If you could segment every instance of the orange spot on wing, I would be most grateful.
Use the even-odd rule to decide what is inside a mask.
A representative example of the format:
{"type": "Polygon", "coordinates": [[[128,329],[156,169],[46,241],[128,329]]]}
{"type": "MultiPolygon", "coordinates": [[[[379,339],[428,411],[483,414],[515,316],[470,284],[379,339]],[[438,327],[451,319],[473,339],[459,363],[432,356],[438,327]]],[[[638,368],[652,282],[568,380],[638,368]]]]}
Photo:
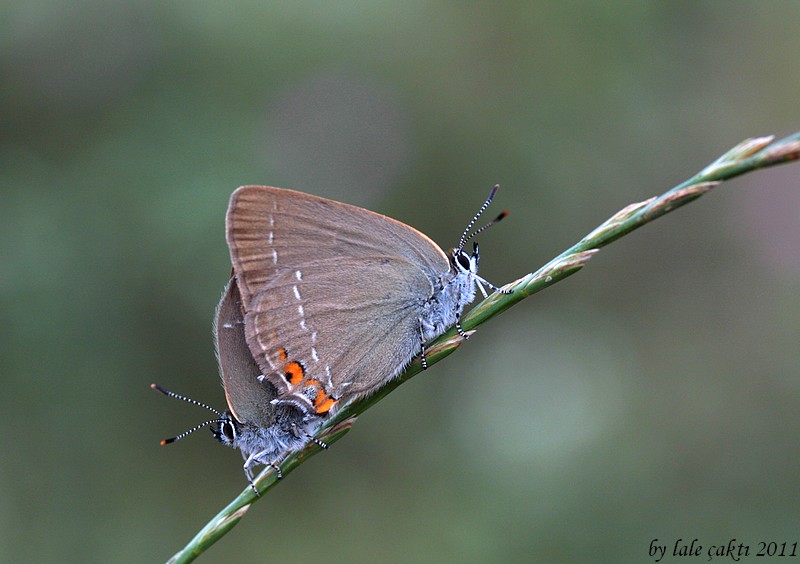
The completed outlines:
{"type": "MultiPolygon", "coordinates": [[[[338,400],[334,400],[333,398],[326,396],[324,400],[320,402],[320,401],[315,402],[316,411],[318,414],[322,414],[326,413],[336,404],[338,400]]],[[[319,395],[318,398],[319,401],[319,395]]]]}
{"type": "Polygon", "coordinates": [[[292,362],[286,363],[284,367],[286,380],[293,385],[297,385],[301,383],[304,377],[304,370],[302,366],[299,362],[293,361],[292,362]]]}
{"type": "Polygon", "coordinates": [[[280,347],[278,351],[280,360],[282,362],[286,362],[288,356],[287,353],[286,349],[284,347],[280,347]]]}
{"type": "Polygon", "coordinates": [[[338,401],[329,396],[328,395],[320,385],[314,401],[314,406],[318,414],[323,414],[329,411],[338,401]]]}

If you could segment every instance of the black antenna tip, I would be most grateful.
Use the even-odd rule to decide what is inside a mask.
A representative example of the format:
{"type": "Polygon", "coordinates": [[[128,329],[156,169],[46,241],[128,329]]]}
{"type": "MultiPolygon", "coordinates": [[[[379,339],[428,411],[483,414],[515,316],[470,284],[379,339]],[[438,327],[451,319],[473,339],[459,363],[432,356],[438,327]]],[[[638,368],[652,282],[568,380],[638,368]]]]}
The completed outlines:
{"type": "Polygon", "coordinates": [[[174,438],[165,439],[160,442],[161,446],[164,446],[168,444],[175,442],[176,438],[172,437],[174,438]]]}
{"type": "Polygon", "coordinates": [[[496,223],[500,221],[510,214],[508,210],[504,210],[494,219],[492,223],[496,223]]]}
{"type": "Polygon", "coordinates": [[[500,186],[499,184],[495,184],[492,189],[491,191],[488,199],[491,200],[493,199],[497,191],[499,190],[500,186]]]}
{"type": "Polygon", "coordinates": [[[154,383],[150,385],[151,389],[155,390],[165,395],[168,395],[168,391],[156,384],[154,383]]]}

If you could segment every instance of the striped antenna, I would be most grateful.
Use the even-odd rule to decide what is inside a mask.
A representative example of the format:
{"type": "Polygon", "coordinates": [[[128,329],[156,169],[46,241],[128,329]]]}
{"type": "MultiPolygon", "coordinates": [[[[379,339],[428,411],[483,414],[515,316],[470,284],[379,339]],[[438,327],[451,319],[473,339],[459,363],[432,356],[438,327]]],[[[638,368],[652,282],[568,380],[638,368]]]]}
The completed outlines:
{"type": "Polygon", "coordinates": [[[169,444],[173,443],[202,428],[210,424],[217,423],[223,423],[227,421],[224,419],[216,419],[214,420],[210,420],[200,424],[174,437],[162,440],[160,444],[163,446],[169,444]]]}
{"type": "MultiPolygon", "coordinates": [[[[222,418],[224,414],[210,406],[201,402],[167,390],[154,383],[150,387],[168,397],[181,400],[207,409],[215,413],[222,418]]],[[[162,440],[161,446],[173,443],[206,426],[215,423],[224,423],[227,419],[215,419],[204,422],[174,437],[162,440]]]]}
{"type": "Polygon", "coordinates": [[[471,220],[465,229],[459,241],[456,251],[461,251],[468,240],[470,239],[485,229],[501,220],[508,212],[503,213],[491,222],[470,235],[470,231],[484,211],[488,208],[500,186],[498,183],[492,189],[488,197],[471,220]]]}
{"type": "Polygon", "coordinates": [[[474,237],[500,221],[504,218],[509,214],[508,210],[505,210],[498,215],[498,216],[469,235],[463,239],[463,243],[467,242],[474,237]]]}

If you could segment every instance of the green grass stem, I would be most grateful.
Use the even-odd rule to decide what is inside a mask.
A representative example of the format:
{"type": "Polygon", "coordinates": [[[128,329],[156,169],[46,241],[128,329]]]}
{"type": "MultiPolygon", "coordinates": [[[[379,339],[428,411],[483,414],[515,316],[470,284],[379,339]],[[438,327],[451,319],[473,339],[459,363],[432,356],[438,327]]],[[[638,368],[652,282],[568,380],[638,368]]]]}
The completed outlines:
{"type": "MultiPolygon", "coordinates": [[[[800,132],[778,141],[771,136],[747,139],[727,152],[696,175],[659,196],[627,206],[612,216],[571,247],[537,270],[505,286],[513,290],[511,294],[493,294],[481,302],[462,318],[462,327],[469,332],[524,299],[577,272],[603,247],[660,217],[698,198],[724,181],[752,171],[793,161],[800,158],[800,132]]],[[[266,467],[255,480],[258,496],[249,486],[206,524],[188,544],[171,558],[170,562],[183,563],[192,561],[236,525],[253,503],[264,498],[266,493],[279,482],[272,468],[266,467]]],[[[371,396],[344,406],[320,429],[316,437],[329,446],[350,430],[358,415],[378,402],[395,388],[422,371],[419,359],[415,359],[399,377],[388,383],[371,396]]],[[[432,365],[449,355],[464,341],[453,328],[430,344],[426,351],[428,366],[432,365]]],[[[280,465],[284,479],[297,467],[321,450],[320,446],[312,443],[300,451],[291,453],[280,465]]]]}

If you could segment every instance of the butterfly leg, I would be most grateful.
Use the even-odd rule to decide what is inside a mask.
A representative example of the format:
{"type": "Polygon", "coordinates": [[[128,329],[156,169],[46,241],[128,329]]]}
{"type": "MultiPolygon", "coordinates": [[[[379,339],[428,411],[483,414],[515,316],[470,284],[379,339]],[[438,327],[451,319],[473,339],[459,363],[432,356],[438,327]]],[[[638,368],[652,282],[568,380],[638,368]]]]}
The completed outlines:
{"type": "Polygon", "coordinates": [[[421,318],[420,323],[419,329],[420,333],[420,348],[421,346],[420,357],[421,365],[423,370],[427,370],[428,366],[425,351],[424,327],[421,318]]]}
{"type": "Polygon", "coordinates": [[[257,489],[254,483],[253,476],[252,468],[257,462],[251,454],[246,460],[243,466],[244,473],[250,486],[256,495],[261,496],[257,489]]]}
{"type": "Polygon", "coordinates": [[[460,315],[457,320],[455,325],[458,332],[461,337],[465,339],[465,340],[469,338],[469,334],[465,332],[460,322],[460,315]]]}
{"type": "Polygon", "coordinates": [[[251,487],[257,495],[261,496],[254,484],[253,467],[257,464],[263,464],[273,469],[277,478],[278,479],[282,479],[282,472],[279,466],[272,462],[259,459],[268,453],[265,451],[251,454],[244,463],[243,468],[247,479],[251,487]]]}
{"type": "Polygon", "coordinates": [[[306,445],[310,442],[312,442],[318,446],[323,449],[328,449],[328,445],[324,442],[318,439],[309,433],[302,429],[300,429],[295,425],[295,429],[300,431],[305,438],[307,442],[304,444],[306,445]]]}
{"type": "Polygon", "coordinates": [[[488,297],[484,287],[483,286],[484,284],[489,287],[492,291],[507,295],[513,293],[513,289],[502,289],[498,287],[484,279],[476,275],[475,276],[475,282],[478,287],[484,296],[484,298],[488,297]]]}
{"type": "Polygon", "coordinates": [[[267,466],[271,467],[275,472],[277,479],[282,479],[283,477],[281,469],[279,466],[273,463],[268,463],[267,466]]]}
{"type": "Polygon", "coordinates": [[[310,435],[307,435],[308,440],[311,442],[315,443],[315,444],[323,449],[329,449],[328,445],[324,442],[310,435]]]}

